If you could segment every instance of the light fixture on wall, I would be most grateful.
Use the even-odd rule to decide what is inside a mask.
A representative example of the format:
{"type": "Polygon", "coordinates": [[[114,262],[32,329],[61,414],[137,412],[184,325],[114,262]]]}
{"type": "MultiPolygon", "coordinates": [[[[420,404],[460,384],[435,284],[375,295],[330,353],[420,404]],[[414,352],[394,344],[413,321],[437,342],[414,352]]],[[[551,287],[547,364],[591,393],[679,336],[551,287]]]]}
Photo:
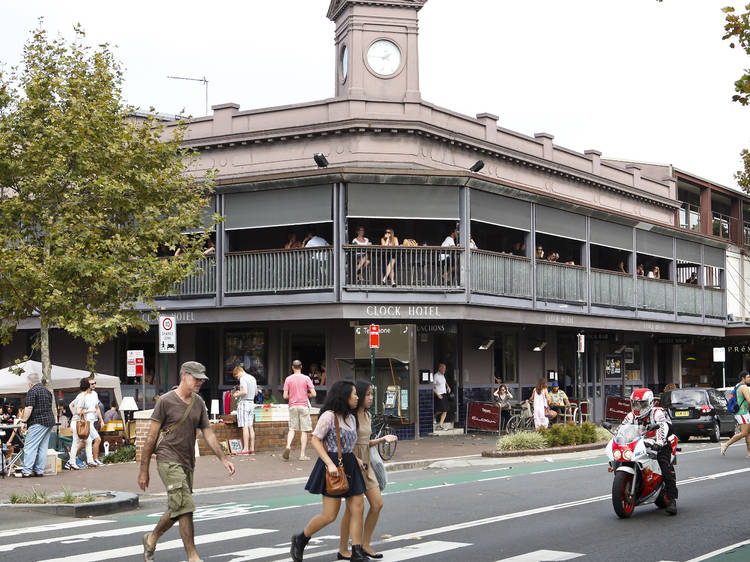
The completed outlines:
{"type": "Polygon", "coordinates": [[[533,352],[540,352],[546,347],[547,343],[546,341],[538,341],[534,346],[532,349],[533,352]]]}
{"type": "Polygon", "coordinates": [[[614,354],[622,354],[624,351],[626,347],[626,344],[624,344],[615,350],[614,349],[614,354]]]}
{"type": "Polygon", "coordinates": [[[490,339],[483,343],[478,346],[479,351],[480,350],[487,350],[491,348],[494,343],[495,339],[490,339]]]}
{"type": "Polygon", "coordinates": [[[328,160],[327,159],[323,154],[324,153],[315,153],[313,157],[315,162],[319,168],[326,168],[329,164],[328,160]]]}
{"type": "Polygon", "coordinates": [[[485,165],[483,161],[481,160],[477,160],[469,169],[470,171],[476,173],[483,169],[485,165]]]}

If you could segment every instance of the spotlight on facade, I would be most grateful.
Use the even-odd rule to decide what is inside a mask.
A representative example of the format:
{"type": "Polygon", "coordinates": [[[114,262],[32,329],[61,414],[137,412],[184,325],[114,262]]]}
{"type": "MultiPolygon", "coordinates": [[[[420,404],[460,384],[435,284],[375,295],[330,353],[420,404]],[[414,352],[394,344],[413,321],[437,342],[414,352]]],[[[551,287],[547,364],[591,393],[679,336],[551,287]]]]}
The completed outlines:
{"type": "Polygon", "coordinates": [[[480,350],[487,350],[491,348],[494,343],[495,339],[490,339],[478,346],[479,351],[480,350]]]}
{"type": "Polygon", "coordinates": [[[479,160],[473,164],[469,169],[472,172],[476,173],[483,169],[485,164],[482,160],[479,160]]]}
{"type": "Polygon", "coordinates": [[[536,352],[540,352],[546,347],[547,343],[546,341],[540,341],[535,344],[535,345],[532,350],[532,351],[536,352]]]}
{"type": "Polygon", "coordinates": [[[319,168],[324,168],[328,167],[329,163],[325,156],[321,153],[315,153],[313,157],[315,162],[319,168]]]}

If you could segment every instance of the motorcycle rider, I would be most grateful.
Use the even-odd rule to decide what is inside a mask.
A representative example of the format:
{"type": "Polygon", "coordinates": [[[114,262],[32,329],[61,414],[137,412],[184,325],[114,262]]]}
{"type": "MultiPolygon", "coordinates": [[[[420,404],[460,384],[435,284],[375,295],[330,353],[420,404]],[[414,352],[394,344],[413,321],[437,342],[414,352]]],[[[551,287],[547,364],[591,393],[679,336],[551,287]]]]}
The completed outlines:
{"type": "Polygon", "coordinates": [[[676,482],[676,475],[674,467],[671,463],[671,445],[667,438],[668,436],[671,422],[668,415],[663,408],[654,405],[654,396],[652,390],[645,388],[634,389],[630,397],[631,409],[623,421],[623,425],[628,424],[638,425],[645,429],[648,425],[657,424],[656,439],[646,439],[647,443],[651,444],[652,448],[658,451],[657,459],[662,473],[666,499],[666,515],[677,515],[677,502],[678,492],[676,482]]]}

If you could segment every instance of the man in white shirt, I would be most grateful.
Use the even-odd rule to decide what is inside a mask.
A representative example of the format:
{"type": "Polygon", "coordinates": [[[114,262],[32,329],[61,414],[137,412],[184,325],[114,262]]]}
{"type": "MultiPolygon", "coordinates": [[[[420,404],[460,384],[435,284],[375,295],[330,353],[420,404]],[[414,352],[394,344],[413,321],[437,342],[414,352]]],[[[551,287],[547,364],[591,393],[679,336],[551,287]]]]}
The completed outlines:
{"type": "Polygon", "coordinates": [[[243,441],[243,448],[240,454],[255,454],[254,447],[255,438],[254,425],[254,403],[257,392],[257,381],[253,376],[244,371],[241,366],[237,366],[233,371],[233,376],[239,380],[239,389],[234,392],[234,397],[238,398],[237,409],[237,419],[238,427],[242,427],[243,441]]]}
{"type": "Polygon", "coordinates": [[[451,390],[445,378],[446,365],[443,363],[439,363],[437,372],[433,376],[433,392],[435,396],[435,415],[440,415],[440,420],[435,429],[442,430],[449,406],[448,394],[451,390]]]}
{"type": "MultiPolygon", "coordinates": [[[[443,253],[440,257],[445,281],[450,284],[453,278],[454,268],[452,253],[443,253]]],[[[456,247],[456,239],[458,235],[456,227],[452,232],[445,238],[440,247],[456,247]]]]}
{"type": "Polygon", "coordinates": [[[311,247],[327,247],[331,245],[323,238],[311,231],[309,231],[305,239],[304,247],[308,248],[311,247]]]}

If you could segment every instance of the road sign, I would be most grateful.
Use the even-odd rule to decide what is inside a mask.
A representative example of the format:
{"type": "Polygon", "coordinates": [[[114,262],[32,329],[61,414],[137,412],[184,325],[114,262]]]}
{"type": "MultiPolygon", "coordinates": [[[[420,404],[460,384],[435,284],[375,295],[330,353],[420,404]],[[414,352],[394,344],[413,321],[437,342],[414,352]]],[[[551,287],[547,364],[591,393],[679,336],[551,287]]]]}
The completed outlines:
{"type": "Polygon", "coordinates": [[[369,328],[369,349],[379,349],[380,345],[379,344],[379,325],[371,324],[369,328]]]}
{"type": "Polygon", "coordinates": [[[144,350],[127,350],[127,377],[140,377],[144,376],[144,350]]]}
{"type": "Polygon", "coordinates": [[[176,317],[174,316],[159,316],[159,349],[160,353],[177,353],[176,317]]]}
{"type": "Polygon", "coordinates": [[[585,351],[585,338],[584,334],[578,334],[577,337],[577,352],[580,353],[584,353],[585,351]]]}

